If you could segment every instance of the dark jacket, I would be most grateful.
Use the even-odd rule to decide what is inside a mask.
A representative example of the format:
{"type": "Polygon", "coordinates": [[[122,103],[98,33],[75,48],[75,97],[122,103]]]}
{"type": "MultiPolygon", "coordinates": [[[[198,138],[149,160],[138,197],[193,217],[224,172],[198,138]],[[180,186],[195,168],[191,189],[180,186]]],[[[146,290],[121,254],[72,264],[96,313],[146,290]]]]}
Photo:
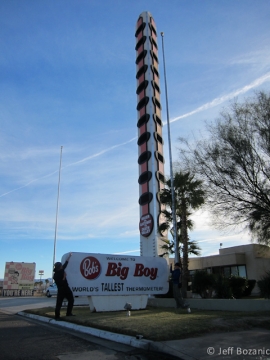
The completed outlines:
{"type": "Polygon", "coordinates": [[[63,287],[68,287],[68,283],[66,279],[64,279],[64,271],[68,264],[68,261],[66,261],[63,265],[61,269],[57,270],[58,269],[53,270],[55,271],[53,278],[58,288],[63,287]]]}
{"type": "Polygon", "coordinates": [[[171,276],[173,284],[179,284],[180,280],[180,278],[181,272],[179,268],[172,270],[172,268],[170,268],[171,276]]]}

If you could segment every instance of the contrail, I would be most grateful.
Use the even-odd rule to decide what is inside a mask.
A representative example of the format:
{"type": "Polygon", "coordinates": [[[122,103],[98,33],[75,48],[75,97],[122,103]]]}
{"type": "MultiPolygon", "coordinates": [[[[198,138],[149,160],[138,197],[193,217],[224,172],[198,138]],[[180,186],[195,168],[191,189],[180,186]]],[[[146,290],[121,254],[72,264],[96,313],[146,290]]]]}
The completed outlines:
{"type": "MultiPolygon", "coordinates": [[[[256,87],[259,86],[265,82],[270,80],[270,72],[255,80],[251,83],[248,85],[244,86],[244,87],[221,97],[216,98],[210,102],[207,103],[192,111],[175,118],[174,118],[169,122],[174,122],[190,116],[202,111],[203,111],[221,104],[228,100],[233,98],[241,94],[243,94],[256,87]]],[[[165,123],[164,121],[163,125],[167,124],[167,122],[165,123]]]]}
{"type": "Polygon", "coordinates": [[[63,167],[64,168],[87,161],[99,156],[114,149],[118,147],[120,147],[129,143],[137,139],[136,137],[133,138],[123,143],[116,145],[113,146],[101,151],[102,152],[97,153],[80,160],[73,163],[71,163],[63,167]]]}
{"type": "MultiPolygon", "coordinates": [[[[90,156],[73,163],[71,163],[61,168],[63,169],[83,162],[86,161],[90,160],[103,154],[116,148],[127,144],[137,139],[136,137],[133,138],[123,143],[116,145],[115,145],[100,152],[92,155],[90,156]]],[[[38,181],[39,180],[53,175],[59,171],[57,170],[53,172],[49,174],[48,174],[36,179],[31,180],[31,181],[26,184],[22,186],[9,191],[0,195],[0,198],[18,190],[19,190],[28,186],[34,182],[38,181]]]]}
{"type": "Polygon", "coordinates": [[[30,182],[25,185],[22,186],[9,191],[0,195],[0,197],[2,197],[9,194],[13,192],[21,189],[28,186],[32,183],[38,180],[39,179],[34,179],[36,180],[31,180],[30,182]]]}
{"type": "Polygon", "coordinates": [[[49,177],[58,172],[58,170],[55,171],[49,174],[43,176],[36,179],[31,180],[31,181],[26,184],[22,186],[9,191],[0,195],[0,198],[11,193],[26,187],[33,183],[34,182],[38,181],[39,180],[44,178],[49,177]]]}
{"type": "Polygon", "coordinates": [[[135,252],[139,252],[140,250],[141,249],[137,249],[135,250],[131,250],[123,252],[114,253],[114,255],[118,255],[127,254],[135,252]]]}
{"type": "MultiPolygon", "coordinates": [[[[221,104],[228,100],[233,98],[238,95],[243,94],[256,87],[270,80],[270,72],[266,73],[266,74],[240,89],[236,90],[235,91],[221,97],[216,98],[210,102],[203,105],[192,111],[172,119],[170,122],[175,122],[188,117],[197,113],[203,111],[221,104]]],[[[100,152],[85,158],[73,163],[71,163],[63,167],[64,168],[90,160],[112,150],[116,148],[127,144],[137,139],[136,137],[125,142],[108,148],[100,152]]],[[[37,181],[43,178],[48,177],[58,172],[58,170],[49,174],[33,180],[25,185],[9,191],[0,195],[0,198],[13,192],[19,190],[28,186],[32,183],[37,181]]],[[[164,126],[168,122],[163,122],[164,126]]]]}

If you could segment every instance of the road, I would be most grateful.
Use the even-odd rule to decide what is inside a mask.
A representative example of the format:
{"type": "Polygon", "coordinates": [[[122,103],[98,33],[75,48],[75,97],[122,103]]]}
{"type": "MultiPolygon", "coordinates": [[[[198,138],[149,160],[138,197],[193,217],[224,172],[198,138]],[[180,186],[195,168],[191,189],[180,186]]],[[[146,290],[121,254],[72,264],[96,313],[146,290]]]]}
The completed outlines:
{"type": "MultiPolygon", "coordinates": [[[[1,310],[9,313],[10,314],[15,314],[20,311],[26,310],[27,309],[40,308],[50,306],[54,307],[56,302],[56,297],[47,298],[46,296],[34,296],[32,297],[0,297],[0,308],[1,310]]],[[[79,298],[75,298],[75,302],[74,305],[87,305],[88,301],[86,297],[77,297],[79,298]]]]}
{"type": "MultiPolygon", "coordinates": [[[[16,315],[17,311],[22,311],[28,309],[55,305],[55,298],[35,297],[23,298],[0,298],[0,359],[7,360],[107,360],[168,360],[174,357],[155,353],[151,353],[125,345],[64,329],[59,326],[46,324],[16,315]]],[[[81,304],[87,302],[87,299],[79,298],[75,298],[75,304],[81,304]]]]}

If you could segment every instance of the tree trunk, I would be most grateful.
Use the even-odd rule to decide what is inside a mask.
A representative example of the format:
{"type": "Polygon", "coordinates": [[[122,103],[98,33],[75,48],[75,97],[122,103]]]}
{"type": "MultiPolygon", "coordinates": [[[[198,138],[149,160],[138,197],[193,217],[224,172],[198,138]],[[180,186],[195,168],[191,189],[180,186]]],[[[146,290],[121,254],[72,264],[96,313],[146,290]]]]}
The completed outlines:
{"type": "Polygon", "coordinates": [[[184,201],[181,207],[181,232],[183,243],[183,260],[182,281],[182,294],[185,299],[187,295],[187,290],[188,274],[189,276],[188,269],[188,239],[187,224],[186,205],[184,201]]]}

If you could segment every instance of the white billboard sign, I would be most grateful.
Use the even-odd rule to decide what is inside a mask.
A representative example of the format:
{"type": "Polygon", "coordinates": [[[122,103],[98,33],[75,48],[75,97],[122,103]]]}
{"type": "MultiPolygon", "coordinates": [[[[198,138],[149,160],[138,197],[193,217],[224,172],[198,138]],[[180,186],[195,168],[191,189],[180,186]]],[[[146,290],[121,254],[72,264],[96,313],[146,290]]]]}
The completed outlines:
{"type": "Polygon", "coordinates": [[[6,262],[4,279],[3,284],[3,296],[32,296],[34,292],[34,287],[35,269],[36,265],[35,263],[13,262],[6,262]]]}
{"type": "MultiPolygon", "coordinates": [[[[163,294],[168,292],[169,285],[168,280],[169,270],[167,262],[164,258],[156,257],[126,256],[118,255],[84,253],[77,253],[73,253],[65,270],[67,275],[67,280],[74,295],[88,296],[103,295],[134,295],[163,294]]],[[[69,254],[65,254],[62,258],[62,263],[64,263],[69,254]]]]}

